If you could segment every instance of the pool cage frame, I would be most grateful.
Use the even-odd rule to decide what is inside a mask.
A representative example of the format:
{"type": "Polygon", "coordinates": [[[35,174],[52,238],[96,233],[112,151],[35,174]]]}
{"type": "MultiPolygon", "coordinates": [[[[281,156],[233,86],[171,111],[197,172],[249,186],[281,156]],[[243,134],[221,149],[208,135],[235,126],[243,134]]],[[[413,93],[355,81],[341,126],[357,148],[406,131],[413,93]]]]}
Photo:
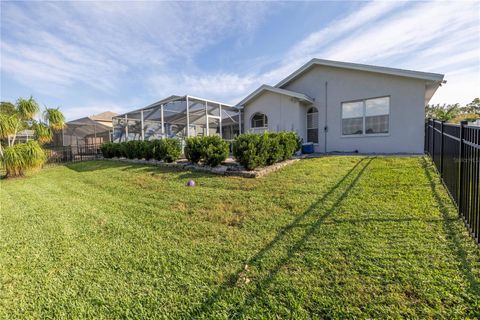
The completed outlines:
{"type": "Polygon", "coordinates": [[[116,116],[112,118],[113,128],[113,142],[119,142],[135,140],[149,140],[167,138],[178,138],[184,140],[185,138],[197,136],[207,136],[216,134],[227,140],[232,140],[234,137],[242,132],[242,111],[240,108],[230,105],[189,95],[183,96],[171,96],[140,109],[135,110],[116,116]]]}

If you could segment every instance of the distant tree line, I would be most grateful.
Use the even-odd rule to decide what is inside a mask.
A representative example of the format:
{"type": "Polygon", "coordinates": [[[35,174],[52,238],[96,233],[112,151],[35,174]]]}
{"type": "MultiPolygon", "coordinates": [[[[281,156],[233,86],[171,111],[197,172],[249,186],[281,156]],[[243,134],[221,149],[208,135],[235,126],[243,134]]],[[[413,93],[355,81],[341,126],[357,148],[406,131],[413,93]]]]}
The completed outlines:
{"type": "Polygon", "coordinates": [[[441,120],[453,123],[458,123],[462,121],[475,121],[476,119],[480,119],[480,98],[476,98],[472,101],[464,106],[462,106],[458,103],[454,104],[446,104],[426,105],[425,111],[426,117],[434,119],[441,120]]]}

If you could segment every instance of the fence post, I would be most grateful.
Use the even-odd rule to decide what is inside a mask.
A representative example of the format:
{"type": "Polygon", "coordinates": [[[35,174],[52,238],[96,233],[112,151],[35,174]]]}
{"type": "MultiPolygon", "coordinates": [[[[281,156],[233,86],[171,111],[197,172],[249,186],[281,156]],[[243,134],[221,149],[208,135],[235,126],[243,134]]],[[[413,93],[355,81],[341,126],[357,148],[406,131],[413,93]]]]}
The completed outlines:
{"type": "Polygon", "coordinates": [[[432,152],[431,157],[434,164],[435,164],[435,158],[434,160],[435,154],[435,120],[432,120],[432,152]]]}
{"type": "Polygon", "coordinates": [[[430,118],[428,118],[427,121],[427,133],[426,131],[427,139],[427,145],[425,147],[425,152],[426,150],[427,154],[430,154],[430,118]]]}
{"type": "Polygon", "coordinates": [[[468,124],[468,122],[466,121],[461,121],[460,123],[460,127],[459,140],[460,138],[459,147],[459,156],[458,183],[458,198],[457,202],[458,212],[460,216],[462,213],[461,203],[462,199],[462,193],[463,189],[462,187],[463,165],[463,150],[464,130],[464,126],[468,124]]]}
{"type": "Polygon", "coordinates": [[[443,119],[441,122],[441,149],[440,166],[440,176],[443,178],[444,157],[444,125],[445,121],[443,119]]]}

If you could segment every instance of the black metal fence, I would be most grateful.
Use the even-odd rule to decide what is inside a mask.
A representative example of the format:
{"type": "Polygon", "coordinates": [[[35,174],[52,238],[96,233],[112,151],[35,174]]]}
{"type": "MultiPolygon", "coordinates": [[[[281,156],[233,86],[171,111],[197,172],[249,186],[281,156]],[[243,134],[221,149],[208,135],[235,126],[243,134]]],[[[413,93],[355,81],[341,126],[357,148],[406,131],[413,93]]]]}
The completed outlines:
{"type": "Polygon", "coordinates": [[[468,126],[466,122],[462,122],[460,125],[450,124],[440,121],[429,119],[425,126],[425,151],[432,159],[443,181],[458,209],[460,216],[464,219],[465,223],[475,240],[480,244],[480,192],[479,188],[480,174],[480,127],[476,126],[468,126]]]}
{"type": "Polygon", "coordinates": [[[55,164],[71,162],[75,162],[87,160],[92,160],[99,159],[103,158],[102,154],[100,150],[100,145],[93,144],[91,145],[69,146],[48,148],[45,150],[47,154],[47,159],[46,164],[55,164]]]}

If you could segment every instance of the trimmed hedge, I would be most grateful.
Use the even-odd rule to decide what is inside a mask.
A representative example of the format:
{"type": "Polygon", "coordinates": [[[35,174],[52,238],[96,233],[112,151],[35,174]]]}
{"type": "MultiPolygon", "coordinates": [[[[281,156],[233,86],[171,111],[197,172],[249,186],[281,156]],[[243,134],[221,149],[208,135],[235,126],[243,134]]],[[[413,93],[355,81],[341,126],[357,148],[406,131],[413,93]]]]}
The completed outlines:
{"type": "Polygon", "coordinates": [[[195,164],[199,163],[202,158],[204,146],[203,145],[204,140],[203,137],[192,137],[186,139],[186,143],[184,151],[185,155],[185,156],[190,162],[195,164]]]}
{"type": "Polygon", "coordinates": [[[281,132],[271,133],[267,132],[262,134],[257,134],[249,133],[240,135],[235,139],[233,147],[233,153],[236,160],[248,170],[252,170],[258,167],[269,165],[289,159],[293,156],[295,152],[301,148],[301,138],[294,132],[281,132]]]}
{"type": "Polygon", "coordinates": [[[218,136],[206,136],[202,137],[194,137],[186,139],[185,155],[188,160],[193,163],[197,163],[203,161],[207,165],[214,167],[218,166],[224,161],[225,161],[229,154],[229,143],[218,136]]]}
{"type": "Polygon", "coordinates": [[[118,143],[108,142],[103,144],[100,148],[102,153],[105,158],[121,157],[125,157],[129,159],[143,159],[148,160],[152,159],[161,160],[167,162],[172,162],[177,160],[181,154],[181,144],[179,140],[167,138],[167,139],[148,141],[131,141],[118,143]]]}
{"type": "Polygon", "coordinates": [[[214,135],[214,136],[203,137],[203,151],[202,158],[206,165],[213,167],[220,165],[224,161],[225,161],[229,154],[229,143],[218,136],[214,135]]]}
{"type": "MultiPolygon", "coordinates": [[[[160,160],[162,160],[168,163],[174,162],[174,161],[178,160],[181,154],[181,144],[180,140],[172,138],[166,138],[160,140],[159,149],[160,160]]],[[[155,153],[155,148],[154,150],[154,155],[155,153]]]]}
{"type": "Polygon", "coordinates": [[[266,162],[267,154],[265,146],[264,139],[265,134],[262,135],[250,133],[245,134],[241,134],[238,136],[236,138],[233,145],[233,154],[237,161],[248,170],[252,170],[260,166],[264,166],[266,162]]]}
{"type": "Polygon", "coordinates": [[[107,143],[103,143],[100,147],[100,149],[104,158],[112,158],[116,156],[114,150],[114,143],[110,142],[105,142],[107,143]]]}

